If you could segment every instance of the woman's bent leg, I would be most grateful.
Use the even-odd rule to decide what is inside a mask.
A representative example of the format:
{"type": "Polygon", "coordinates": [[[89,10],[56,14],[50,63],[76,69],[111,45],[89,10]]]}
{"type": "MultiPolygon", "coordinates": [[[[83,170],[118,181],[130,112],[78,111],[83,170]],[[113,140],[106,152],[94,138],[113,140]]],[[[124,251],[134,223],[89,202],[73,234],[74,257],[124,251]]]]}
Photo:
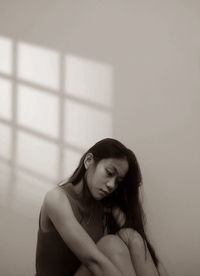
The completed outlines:
{"type": "MultiPolygon", "coordinates": [[[[103,252],[105,256],[107,256],[116,267],[121,271],[123,275],[128,276],[136,276],[134,268],[132,264],[132,262],[129,250],[125,243],[123,242],[121,238],[116,235],[107,235],[98,241],[97,245],[99,249],[103,252]]],[[[82,265],[78,270],[74,276],[92,276],[92,275],[86,267],[82,265]]]]}
{"type": "Polygon", "coordinates": [[[136,276],[135,271],[132,262],[129,250],[125,243],[121,240],[121,238],[116,235],[107,235],[98,242],[98,246],[101,251],[110,259],[112,263],[116,265],[123,275],[128,276],[136,276]]]}
{"type": "Polygon", "coordinates": [[[137,275],[146,276],[159,276],[159,274],[157,269],[153,261],[150,253],[148,249],[146,248],[143,240],[139,233],[130,228],[124,228],[119,231],[118,234],[122,240],[126,243],[129,249],[131,257],[132,262],[137,275]]]}

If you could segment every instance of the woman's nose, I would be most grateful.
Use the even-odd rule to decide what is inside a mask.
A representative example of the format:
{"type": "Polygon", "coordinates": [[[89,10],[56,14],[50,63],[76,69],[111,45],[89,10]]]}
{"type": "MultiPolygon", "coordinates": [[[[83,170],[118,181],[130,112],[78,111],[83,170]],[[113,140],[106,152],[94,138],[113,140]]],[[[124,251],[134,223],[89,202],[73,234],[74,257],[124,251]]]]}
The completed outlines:
{"type": "Polygon", "coordinates": [[[111,178],[107,183],[106,185],[110,193],[111,190],[112,191],[115,187],[115,179],[113,178],[111,178]]]}

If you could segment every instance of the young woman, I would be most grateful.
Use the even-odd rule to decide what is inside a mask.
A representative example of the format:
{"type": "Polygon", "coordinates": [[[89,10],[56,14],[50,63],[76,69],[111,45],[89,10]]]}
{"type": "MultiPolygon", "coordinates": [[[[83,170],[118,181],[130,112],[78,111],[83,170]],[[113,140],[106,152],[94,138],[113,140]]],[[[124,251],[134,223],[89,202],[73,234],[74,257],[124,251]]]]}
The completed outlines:
{"type": "Polygon", "coordinates": [[[142,181],[140,169],[136,158],[133,152],[118,141],[113,139],[108,138],[100,141],[93,146],[83,155],[77,168],[68,180],[61,183],[46,194],[40,213],[36,258],[36,276],[109,276],[113,275],[118,276],[156,276],[160,275],[165,276],[166,274],[145,234],[143,213],[139,197],[139,191],[142,181]]]}

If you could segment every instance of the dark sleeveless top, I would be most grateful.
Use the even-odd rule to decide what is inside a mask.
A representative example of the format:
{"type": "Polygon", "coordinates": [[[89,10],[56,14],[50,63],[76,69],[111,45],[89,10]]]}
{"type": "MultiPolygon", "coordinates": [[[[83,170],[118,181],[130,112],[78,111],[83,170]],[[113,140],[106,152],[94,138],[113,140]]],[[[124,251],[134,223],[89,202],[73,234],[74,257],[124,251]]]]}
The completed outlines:
{"type": "MultiPolygon", "coordinates": [[[[46,232],[42,231],[40,224],[40,219],[39,221],[39,225],[37,245],[36,252],[36,272],[35,276],[73,276],[76,271],[81,264],[77,258],[65,243],[53,225],[53,230],[46,232]]],[[[103,209],[101,203],[97,201],[96,204],[89,208],[88,208],[84,199],[80,199],[78,195],[74,192],[72,183],[65,184],[65,190],[62,185],[60,187],[68,198],[71,204],[72,209],[76,218],[92,239],[96,242],[103,236],[103,209]]]]}

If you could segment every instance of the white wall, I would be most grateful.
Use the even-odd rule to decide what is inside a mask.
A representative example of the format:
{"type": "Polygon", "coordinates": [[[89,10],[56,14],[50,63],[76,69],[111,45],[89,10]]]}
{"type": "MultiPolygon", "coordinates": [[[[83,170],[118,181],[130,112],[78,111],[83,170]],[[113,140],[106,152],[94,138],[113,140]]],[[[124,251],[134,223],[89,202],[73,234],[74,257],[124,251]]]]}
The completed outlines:
{"type": "MultiPolygon", "coordinates": [[[[170,275],[183,276],[198,276],[200,268],[199,264],[200,250],[200,224],[198,220],[197,211],[200,207],[199,198],[200,193],[198,168],[200,152],[199,143],[200,130],[198,122],[199,115],[200,61],[199,51],[200,47],[200,1],[113,1],[99,1],[95,0],[77,1],[4,1],[0,0],[0,35],[9,38],[15,43],[23,42],[55,51],[60,54],[74,56],[92,63],[91,68],[108,68],[112,76],[112,108],[111,108],[113,136],[121,140],[135,151],[140,162],[144,180],[144,195],[147,216],[152,239],[170,275]]],[[[24,207],[12,209],[5,199],[2,205],[3,229],[0,241],[7,254],[2,254],[1,263],[2,275],[7,276],[34,274],[34,257],[37,223],[37,217],[42,197],[48,185],[46,185],[36,201],[38,186],[28,200],[22,201],[19,194],[19,202],[24,207]],[[30,204],[31,199],[35,204],[30,204]],[[21,211],[26,208],[26,212],[21,211]]],[[[14,191],[9,198],[17,196],[14,191]]]]}

